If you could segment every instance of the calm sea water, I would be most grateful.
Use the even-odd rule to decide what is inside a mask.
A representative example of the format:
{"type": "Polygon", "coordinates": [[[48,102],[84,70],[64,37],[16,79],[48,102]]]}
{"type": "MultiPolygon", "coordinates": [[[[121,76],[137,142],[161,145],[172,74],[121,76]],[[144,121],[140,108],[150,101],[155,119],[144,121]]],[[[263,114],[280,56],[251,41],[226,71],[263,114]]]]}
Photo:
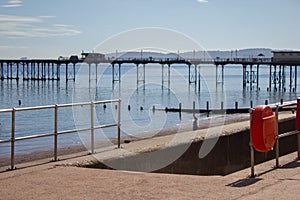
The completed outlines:
{"type": "MultiPolygon", "coordinates": [[[[183,108],[192,108],[192,103],[196,100],[196,108],[206,108],[206,101],[210,103],[210,108],[220,108],[220,103],[224,102],[224,108],[234,108],[235,102],[239,102],[239,107],[249,107],[252,100],[254,105],[264,104],[266,99],[271,103],[276,103],[282,99],[286,101],[295,100],[300,94],[299,89],[294,92],[290,91],[289,82],[289,69],[285,70],[287,74],[286,83],[286,91],[266,92],[269,85],[269,67],[265,66],[260,66],[259,85],[260,90],[256,90],[256,84],[252,84],[254,88],[251,92],[249,84],[245,90],[242,85],[242,66],[226,66],[224,70],[224,84],[216,83],[215,66],[201,66],[201,89],[199,93],[198,86],[188,83],[188,68],[184,65],[172,65],[170,79],[170,89],[167,82],[162,82],[162,76],[167,81],[167,67],[162,74],[162,66],[149,63],[146,67],[145,86],[141,82],[137,83],[137,77],[142,78],[143,74],[137,74],[135,65],[122,65],[121,76],[121,81],[112,85],[112,74],[111,67],[104,65],[98,65],[97,78],[94,65],[90,82],[86,65],[76,66],[76,81],[39,81],[6,80],[0,81],[0,109],[16,107],[24,107],[104,100],[118,98],[122,98],[121,113],[122,135],[136,135],[142,133],[147,137],[149,132],[188,123],[193,119],[192,115],[183,113],[180,120],[178,113],[166,113],[162,111],[152,111],[153,105],[157,108],[173,107],[177,108],[180,102],[183,108]],[[21,105],[18,104],[21,99],[21,105]]],[[[16,112],[16,137],[47,133],[52,133],[54,129],[54,111],[50,109],[32,111],[16,112]]],[[[76,110],[71,107],[59,109],[58,118],[58,131],[68,130],[90,126],[89,107],[86,106],[76,110]]],[[[40,150],[48,150],[53,148],[53,138],[49,137],[27,141],[16,142],[16,153],[28,153],[40,150]]],[[[96,115],[96,124],[116,123],[117,116],[116,104],[108,105],[104,108],[102,104],[95,107],[96,115]]],[[[73,134],[59,136],[59,147],[67,147],[84,143],[89,144],[89,133],[73,134]]],[[[0,140],[9,139],[11,131],[11,113],[0,113],[0,140]]],[[[96,131],[96,140],[103,140],[110,137],[116,137],[117,129],[113,127],[100,131],[96,131]]],[[[10,154],[9,143],[0,145],[0,157],[6,156],[10,154]]],[[[206,117],[199,114],[198,118],[206,117]]],[[[65,74],[64,69],[60,73],[65,74]]]]}

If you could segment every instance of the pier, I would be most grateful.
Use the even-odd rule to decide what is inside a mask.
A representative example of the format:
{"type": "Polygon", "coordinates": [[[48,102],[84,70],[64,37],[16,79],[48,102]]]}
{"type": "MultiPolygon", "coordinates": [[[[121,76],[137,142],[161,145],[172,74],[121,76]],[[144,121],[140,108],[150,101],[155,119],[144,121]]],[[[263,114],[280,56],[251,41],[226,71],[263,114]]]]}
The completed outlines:
{"type": "Polygon", "coordinates": [[[91,69],[94,65],[96,69],[96,81],[97,79],[97,69],[99,64],[104,63],[108,64],[112,69],[112,83],[121,82],[121,73],[122,65],[127,64],[134,64],[136,67],[136,81],[137,85],[141,83],[145,84],[146,80],[146,69],[148,64],[156,64],[161,65],[161,82],[163,87],[166,83],[170,88],[171,76],[171,66],[180,64],[187,68],[188,78],[189,84],[194,84],[196,88],[200,91],[201,75],[201,66],[206,65],[211,65],[215,67],[216,84],[224,85],[224,67],[231,65],[242,68],[242,86],[244,90],[249,85],[250,91],[255,90],[260,91],[259,85],[260,67],[264,65],[269,67],[269,84],[268,91],[285,91],[289,89],[290,92],[295,92],[297,88],[297,70],[300,65],[300,60],[278,60],[271,58],[229,58],[221,59],[217,57],[216,59],[200,59],[166,58],[161,59],[149,57],[150,58],[126,58],[110,59],[101,54],[91,57],[87,54],[83,53],[83,57],[72,56],[69,58],[47,59],[9,60],[0,59],[0,76],[1,80],[21,80],[26,81],[30,80],[37,81],[44,81],[49,80],[56,81],[60,81],[63,73],[66,81],[72,80],[75,81],[76,73],[76,65],[83,63],[88,64],[89,72],[89,81],[91,78],[91,69]]]}

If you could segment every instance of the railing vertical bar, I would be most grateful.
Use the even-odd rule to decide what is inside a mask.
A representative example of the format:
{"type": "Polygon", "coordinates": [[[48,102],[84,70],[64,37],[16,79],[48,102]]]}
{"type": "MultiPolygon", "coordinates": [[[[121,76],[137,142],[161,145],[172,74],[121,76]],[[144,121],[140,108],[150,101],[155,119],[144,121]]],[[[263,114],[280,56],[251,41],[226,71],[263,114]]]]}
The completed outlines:
{"type": "Polygon", "coordinates": [[[11,126],[12,124],[11,131],[11,170],[15,169],[14,168],[15,160],[15,112],[16,112],[15,108],[13,108],[12,113],[12,119],[11,124],[12,122],[11,126]]]}
{"type": "Polygon", "coordinates": [[[276,123],[276,148],[275,146],[276,150],[276,166],[278,169],[279,165],[279,133],[278,129],[279,127],[278,125],[279,121],[278,119],[279,115],[278,113],[279,107],[277,104],[275,113],[276,123]]]}
{"type": "Polygon", "coordinates": [[[91,102],[90,106],[91,122],[91,154],[94,154],[94,102],[91,102]]]}
{"type": "MultiPolygon", "coordinates": [[[[254,168],[255,163],[254,150],[251,137],[251,134],[249,134],[250,136],[250,140],[249,144],[250,148],[250,152],[251,166],[251,173],[250,177],[253,177],[251,178],[255,177],[255,173],[254,168]]],[[[250,113],[250,130],[251,132],[251,127],[252,115],[252,111],[253,111],[251,108],[250,113]]]]}
{"type": "Polygon", "coordinates": [[[57,135],[58,131],[58,106],[56,103],[54,110],[54,161],[57,161],[58,159],[58,134],[57,135]]]}
{"type": "Polygon", "coordinates": [[[122,129],[120,129],[121,123],[121,101],[119,98],[118,105],[118,148],[120,148],[121,138],[121,134],[120,130],[122,129]]]}
{"type": "Polygon", "coordinates": [[[298,160],[300,160],[300,131],[297,135],[297,137],[298,143],[297,141],[298,147],[298,160]]]}

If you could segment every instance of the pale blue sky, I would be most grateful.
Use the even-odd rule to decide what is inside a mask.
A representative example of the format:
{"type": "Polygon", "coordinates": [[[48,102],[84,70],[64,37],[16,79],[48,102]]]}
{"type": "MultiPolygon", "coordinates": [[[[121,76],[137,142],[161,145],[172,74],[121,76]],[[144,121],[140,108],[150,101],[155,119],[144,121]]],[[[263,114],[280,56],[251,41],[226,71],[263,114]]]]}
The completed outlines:
{"type": "Polygon", "coordinates": [[[287,49],[300,50],[300,0],[84,0],[0,0],[0,58],[19,58],[25,56],[32,58],[44,58],[48,57],[55,58],[62,55],[80,54],[81,50],[90,51],[98,44],[111,36],[131,29],[147,27],[160,27],[178,31],[194,39],[207,50],[226,50],[259,47],[277,49],[287,49]]]}

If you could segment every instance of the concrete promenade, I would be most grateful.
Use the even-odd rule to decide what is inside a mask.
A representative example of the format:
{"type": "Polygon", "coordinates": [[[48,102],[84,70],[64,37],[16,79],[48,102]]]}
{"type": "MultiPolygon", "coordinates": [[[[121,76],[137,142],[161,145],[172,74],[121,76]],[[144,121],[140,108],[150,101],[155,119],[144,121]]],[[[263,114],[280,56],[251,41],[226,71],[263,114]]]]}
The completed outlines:
{"type": "Polygon", "coordinates": [[[0,172],[0,199],[123,199],[121,200],[131,199],[232,199],[299,199],[300,191],[300,161],[296,161],[296,152],[280,158],[281,168],[277,169],[273,169],[275,162],[274,160],[255,166],[257,178],[248,178],[250,172],[250,168],[224,176],[200,176],[131,172],[110,170],[82,168],[63,166],[68,163],[74,163],[93,159],[92,156],[79,157],[62,161],[58,163],[50,163],[34,166],[35,163],[31,163],[23,164],[20,169],[14,171],[0,172]]]}
{"type": "MultiPolygon", "coordinates": [[[[280,157],[280,168],[274,169],[275,161],[274,159],[255,166],[256,178],[249,178],[250,172],[250,167],[224,176],[179,175],[177,174],[135,172],[99,169],[75,167],[92,164],[97,161],[95,156],[102,155],[102,158],[129,158],[129,156],[123,153],[122,149],[129,152],[135,152],[139,154],[152,151],[163,147],[165,142],[170,140],[171,135],[166,135],[145,140],[135,141],[128,144],[123,144],[121,149],[111,149],[92,155],[88,155],[84,152],[69,155],[61,156],[59,162],[49,162],[49,159],[33,161],[28,163],[18,164],[16,170],[10,171],[6,171],[7,167],[0,167],[0,199],[116,199],[129,200],[136,199],[267,199],[299,199],[300,193],[300,161],[296,160],[297,152],[280,157]]],[[[249,129],[249,121],[245,121],[232,123],[223,126],[223,134],[229,134],[249,129]]],[[[201,139],[203,136],[203,130],[199,130],[193,140],[201,139]]],[[[190,138],[191,131],[181,133],[182,138],[190,138]]],[[[294,116],[294,114],[288,113],[279,115],[284,118],[294,116]]],[[[218,157],[222,157],[221,153],[218,157]]]]}

